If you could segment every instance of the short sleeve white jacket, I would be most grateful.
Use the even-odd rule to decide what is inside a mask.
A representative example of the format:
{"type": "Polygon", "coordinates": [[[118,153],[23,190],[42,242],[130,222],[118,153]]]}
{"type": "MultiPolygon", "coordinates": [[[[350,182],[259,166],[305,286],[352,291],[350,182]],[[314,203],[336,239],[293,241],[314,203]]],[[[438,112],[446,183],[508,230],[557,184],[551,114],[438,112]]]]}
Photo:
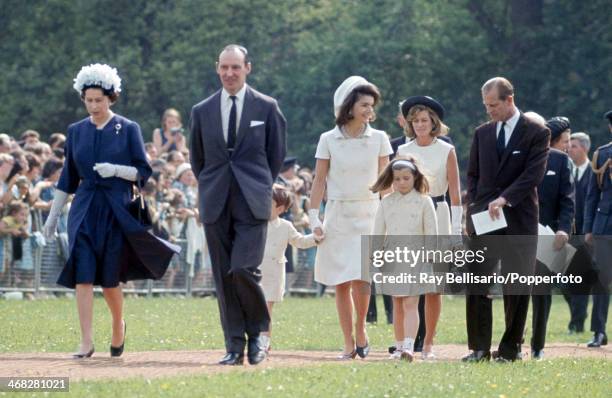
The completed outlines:
{"type": "Polygon", "coordinates": [[[327,179],[327,200],[372,200],[378,198],[378,194],[370,192],[369,188],[376,180],[378,176],[378,166],[379,158],[393,153],[387,134],[383,131],[375,129],[368,125],[362,136],[355,138],[346,138],[337,126],[328,132],[323,133],[320,137],[315,156],[318,159],[330,159],[330,164],[327,179]]]}

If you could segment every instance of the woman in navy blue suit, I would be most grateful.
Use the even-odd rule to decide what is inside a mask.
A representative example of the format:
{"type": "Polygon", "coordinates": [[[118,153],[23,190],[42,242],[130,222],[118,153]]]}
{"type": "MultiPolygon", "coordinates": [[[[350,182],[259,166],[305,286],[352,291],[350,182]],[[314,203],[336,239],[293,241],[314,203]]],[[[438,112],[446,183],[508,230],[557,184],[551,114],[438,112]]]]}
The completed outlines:
{"type": "Polygon", "coordinates": [[[94,352],[92,332],[93,302],[93,286],[99,284],[102,288],[104,297],[112,315],[111,356],[119,356],[123,353],[126,325],[123,316],[123,295],[119,283],[135,279],[158,278],[162,276],[173,253],[172,249],[149,235],[139,221],[131,216],[128,207],[133,195],[133,185],[138,179],[142,185],[149,177],[152,171],[147,161],[139,124],[113,113],[109,108],[117,101],[121,88],[121,81],[116,70],[107,65],[93,64],[82,68],[75,79],[74,87],[79,93],[90,116],[69,126],[65,148],[65,163],[58,183],[50,213],[44,227],[45,237],[52,239],[56,230],[58,217],[70,194],[75,194],[68,218],[69,258],[58,279],[58,284],[75,289],[81,330],[81,347],[73,357],[78,358],[90,357],[94,352]],[[142,252],[148,249],[160,255],[160,260],[152,263],[142,252]]]}

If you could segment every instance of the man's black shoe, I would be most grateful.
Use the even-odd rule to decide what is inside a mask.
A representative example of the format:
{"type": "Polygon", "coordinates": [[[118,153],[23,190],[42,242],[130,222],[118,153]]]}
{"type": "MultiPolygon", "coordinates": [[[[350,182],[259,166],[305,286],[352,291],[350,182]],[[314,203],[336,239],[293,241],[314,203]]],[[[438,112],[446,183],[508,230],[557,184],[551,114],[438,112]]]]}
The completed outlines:
{"type": "Polygon", "coordinates": [[[243,365],[244,361],[244,354],[242,353],[228,352],[219,362],[220,365],[228,365],[230,366],[243,365]]]}
{"type": "Polygon", "coordinates": [[[501,356],[499,353],[500,352],[496,350],[492,352],[491,357],[495,362],[500,363],[504,363],[518,361],[522,361],[523,357],[521,352],[517,352],[514,358],[510,358],[501,356]]]}
{"type": "Polygon", "coordinates": [[[249,338],[247,350],[247,356],[249,364],[256,365],[263,361],[266,357],[266,353],[259,342],[259,338],[249,338]]]}
{"type": "Polygon", "coordinates": [[[595,333],[592,339],[592,340],[587,343],[587,347],[594,348],[596,348],[607,345],[608,342],[607,337],[605,333],[597,332],[599,333],[595,333]]]}
{"type": "Polygon", "coordinates": [[[468,355],[462,358],[462,362],[472,363],[489,361],[491,357],[490,351],[478,350],[474,350],[476,351],[473,351],[468,355]]]}

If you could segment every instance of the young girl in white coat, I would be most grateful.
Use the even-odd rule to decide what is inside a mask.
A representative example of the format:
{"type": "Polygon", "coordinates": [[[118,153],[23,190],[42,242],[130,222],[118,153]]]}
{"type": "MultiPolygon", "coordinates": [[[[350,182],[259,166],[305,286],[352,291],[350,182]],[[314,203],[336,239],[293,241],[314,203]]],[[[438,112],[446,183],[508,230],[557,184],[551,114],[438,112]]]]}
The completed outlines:
{"type": "Polygon", "coordinates": [[[264,294],[271,320],[269,331],[261,332],[260,341],[265,350],[269,352],[271,339],[272,310],[274,303],[281,302],[285,291],[285,264],[287,260],[284,256],[288,243],[300,249],[306,249],[314,246],[324,237],[312,234],[304,235],[298,232],[290,221],[278,217],[292,206],[292,195],[285,187],[275,184],[273,188],[271,217],[268,224],[265,249],[263,261],[260,267],[262,278],[260,282],[264,294]]]}
{"type": "MultiPolygon", "coordinates": [[[[392,186],[394,191],[382,199],[376,214],[373,235],[384,236],[401,236],[404,240],[414,236],[421,236],[435,237],[437,233],[437,222],[435,210],[432,200],[428,194],[429,186],[426,178],[420,170],[414,158],[410,157],[399,157],[389,163],[370,190],[374,192],[381,192],[392,186]]],[[[402,295],[393,295],[393,305],[403,309],[404,316],[403,322],[394,322],[394,330],[397,350],[392,354],[392,358],[399,358],[409,361],[413,361],[414,351],[414,342],[420,322],[418,311],[418,305],[419,295],[435,292],[435,285],[426,283],[415,283],[400,286],[402,295]]],[[[415,275],[432,272],[432,266],[428,263],[419,263],[407,271],[415,275]]]]}

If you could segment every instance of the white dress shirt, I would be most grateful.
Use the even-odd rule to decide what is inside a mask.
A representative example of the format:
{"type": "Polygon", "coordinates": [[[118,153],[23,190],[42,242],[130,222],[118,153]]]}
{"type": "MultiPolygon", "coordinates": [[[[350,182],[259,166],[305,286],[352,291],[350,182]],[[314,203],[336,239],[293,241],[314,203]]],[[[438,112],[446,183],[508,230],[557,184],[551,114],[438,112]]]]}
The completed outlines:
{"type": "Polygon", "coordinates": [[[590,166],[590,162],[587,158],[582,165],[579,165],[579,166],[572,162],[574,169],[573,171],[572,169],[572,174],[575,173],[575,168],[579,169],[578,170],[578,181],[581,180],[583,175],[587,168],[588,167],[590,166]]]}
{"type": "MultiPolygon", "coordinates": [[[[517,123],[520,116],[520,111],[515,106],[513,116],[506,120],[504,129],[505,131],[505,146],[507,147],[513,131],[517,123]]],[[[496,126],[497,136],[498,138],[502,123],[498,121],[496,126]]]]}
{"type": "MultiPolygon", "coordinates": [[[[232,101],[230,97],[230,93],[223,88],[221,95],[221,112],[222,126],[224,138],[227,143],[228,133],[229,117],[232,105],[232,101]]],[[[244,103],[244,99],[246,90],[246,83],[236,94],[236,129],[236,134],[238,134],[238,129],[240,125],[241,116],[244,103]]]]}

